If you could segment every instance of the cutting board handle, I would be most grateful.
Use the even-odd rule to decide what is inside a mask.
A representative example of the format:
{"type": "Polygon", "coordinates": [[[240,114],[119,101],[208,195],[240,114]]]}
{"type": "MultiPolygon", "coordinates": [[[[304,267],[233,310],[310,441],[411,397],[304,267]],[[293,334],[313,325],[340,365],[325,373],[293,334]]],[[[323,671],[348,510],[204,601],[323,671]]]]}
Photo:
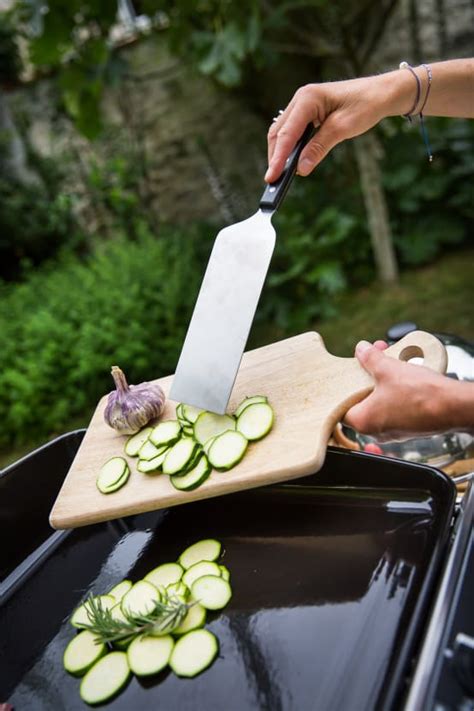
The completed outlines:
{"type": "MultiPolygon", "coordinates": [[[[375,386],[374,378],[362,366],[356,358],[340,358],[327,354],[330,363],[335,367],[337,362],[341,364],[337,378],[333,382],[326,377],[325,386],[327,393],[329,386],[333,389],[327,401],[339,403],[327,416],[327,411],[323,411],[323,423],[329,427],[323,432],[328,437],[338,422],[342,421],[346,413],[351,407],[365,398],[372,392],[375,386]]],[[[445,373],[447,366],[447,353],[443,344],[434,336],[426,332],[417,330],[409,333],[397,342],[386,349],[383,354],[402,361],[407,361],[414,357],[423,358],[423,365],[441,374],[445,373]]]]}
{"type": "MultiPolygon", "coordinates": [[[[339,395],[339,408],[333,412],[333,422],[331,422],[331,432],[337,421],[341,420],[349,408],[369,395],[375,387],[375,381],[371,374],[365,370],[356,358],[342,358],[338,359],[328,353],[328,357],[331,361],[335,359],[346,365],[342,374],[344,381],[340,378],[334,385],[335,389],[331,396],[335,402],[339,395]]],[[[414,357],[423,358],[423,365],[439,373],[445,373],[447,365],[447,354],[444,346],[434,335],[421,331],[413,331],[385,350],[383,354],[402,361],[407,361],[414,357]]]]}
{"type": "Polygon", "coordinates": [[[386,349],[385,354],[403,361],[407,361],[415,357],[423,358],[422,365],[440,373],[445,373],[447,366],[447,353],[445,347],[436,337],[429,333],[415,329],[393,345],[386,349]]]}

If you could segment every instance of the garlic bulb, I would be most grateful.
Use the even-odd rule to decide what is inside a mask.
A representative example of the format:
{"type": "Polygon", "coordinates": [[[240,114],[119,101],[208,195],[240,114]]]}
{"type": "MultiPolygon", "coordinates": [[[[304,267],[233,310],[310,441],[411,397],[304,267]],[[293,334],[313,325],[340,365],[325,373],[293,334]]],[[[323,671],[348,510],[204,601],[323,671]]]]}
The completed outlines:
{"type": "Polygon", "coordinates": [[[149,382],[129,386],[121,369],[117,366],[113,366],[111,372],[117,389],[109,394],[104,414],[104,419],[109,426],[123,434],[135,434],[152,419],[157,417],[162,413],[165,402],[165,394],[159,385],[149,382]]]}

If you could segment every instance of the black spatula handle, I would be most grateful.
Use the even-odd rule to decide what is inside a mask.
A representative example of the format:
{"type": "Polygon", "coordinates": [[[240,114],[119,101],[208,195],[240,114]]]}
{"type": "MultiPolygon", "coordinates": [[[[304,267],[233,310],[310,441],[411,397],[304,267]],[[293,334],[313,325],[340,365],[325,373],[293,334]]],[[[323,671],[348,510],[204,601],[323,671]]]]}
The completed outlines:
{"type": "Polygon", "coordinates": [[[282,173],[276,181],[267,185],[260,201],[260,209],[276,211],[279,207],[295,173],[301,152],[312,136],[314,132],[314,126],[311,122],[307,127],[288,158],[282,173]]]}

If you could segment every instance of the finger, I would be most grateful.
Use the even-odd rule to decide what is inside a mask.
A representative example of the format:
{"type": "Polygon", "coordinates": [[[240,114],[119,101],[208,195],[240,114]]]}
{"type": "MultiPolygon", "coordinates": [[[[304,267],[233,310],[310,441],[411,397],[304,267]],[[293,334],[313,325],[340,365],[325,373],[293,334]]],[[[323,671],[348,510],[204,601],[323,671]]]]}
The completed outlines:
{"type": "Polygon", "coordinates": [[[327,155],[344,137],[340,131],[336,114],[331,114],[321,125],[319,129],[313,138],[306,146],[302,152],[299,159],[297,171],[300,176],[308,176],[314,169],[327,155]]]}
{"type": "Polygon", "coordinates": [[[381,366],[385,364],[385,356],[383,351],[366,341],[361,341],[356,345],[355,354],[360,363],[364,368],[368,372],[375,377],[379,374],[381,366]]]}
{"type": "Polygon", "coordinates": [[[283,112],[279,114],[279,116],[274,119],[269,129],[267,136],[268,164],[270,164],[274,151],[276,143],[278,131],[279,131],[288,118],[295,104],[295,98],[294,96],[283,112]]]}
{"type": "Polygon", "coordinates": [[[273,152],[269,167],[265,175],[265,182],[273,182],[280,176],[289,155],[308,124],[312,119],[313,109],[307,104],[300,101],[294,105],[286,120],[277,131],[273,152]]]}
{"type": "Polygon", "coordinates": [[[385,341],[381,340],[376,340],[373,345],[377,348],[382,351],[388,348],[388,344],[385,341]]]}
{"type": "Polygon", "coordinates": [[[376,419],[374,413],[377,409],[377,397],[374,392],[359,403],[353,406],[346,414],[343,421],[345,424],[362,434],[378,435],[378,429],[376,419]]]}

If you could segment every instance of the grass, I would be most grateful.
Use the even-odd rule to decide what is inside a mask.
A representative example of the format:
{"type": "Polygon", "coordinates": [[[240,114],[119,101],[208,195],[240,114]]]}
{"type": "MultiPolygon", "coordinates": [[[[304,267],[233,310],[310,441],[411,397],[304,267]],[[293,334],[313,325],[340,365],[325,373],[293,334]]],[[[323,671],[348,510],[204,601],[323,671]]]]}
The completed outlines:
{"type": "MultiPolygon", "coordinates": [[[[474,250],[465,250],[441,257],[438,261],[426,267],[403,273],[399,284],[386,288],[374,283],[365,288],[341,296],[336,304],[339,315],[332,319],[314,324],[314,329],[321,334],[329,351],[338,356],[351,356],[355,345],[360,339],[371,340],[383,338],[389,326],[402,321],[414,321],[422,330],[448,332],[472,340],[474,336],[474,287],[474,250]]],[[[33,442],[23,447],[0,452],[0,467],[6,466],[38,446],[42,442],[33,442]]],[[[79,419],[65,425],[64,432],[87,425],[90,413],[79,419]]],[[[287,334],[272,330],[265,332],[265,343],[284,338],[287,334]]]]}
{"type": "Polygon", "coordinates": [[[374,283],[364,289],[342,296],[337,303],[339,316],[329,321],[316,323],[315,328],[322,336],[329,351],[340,356],[351,356],[355,345],[361,339],[372,341],[384,337],[388,328],[395,323],[403,321],[414,321],[421,330],[452,333],[470,340],[474,338],[474,250],[464,250],[443,257],[435,263],[420,269],[403,273],[398,285],[384,288],[374,283]]]}

